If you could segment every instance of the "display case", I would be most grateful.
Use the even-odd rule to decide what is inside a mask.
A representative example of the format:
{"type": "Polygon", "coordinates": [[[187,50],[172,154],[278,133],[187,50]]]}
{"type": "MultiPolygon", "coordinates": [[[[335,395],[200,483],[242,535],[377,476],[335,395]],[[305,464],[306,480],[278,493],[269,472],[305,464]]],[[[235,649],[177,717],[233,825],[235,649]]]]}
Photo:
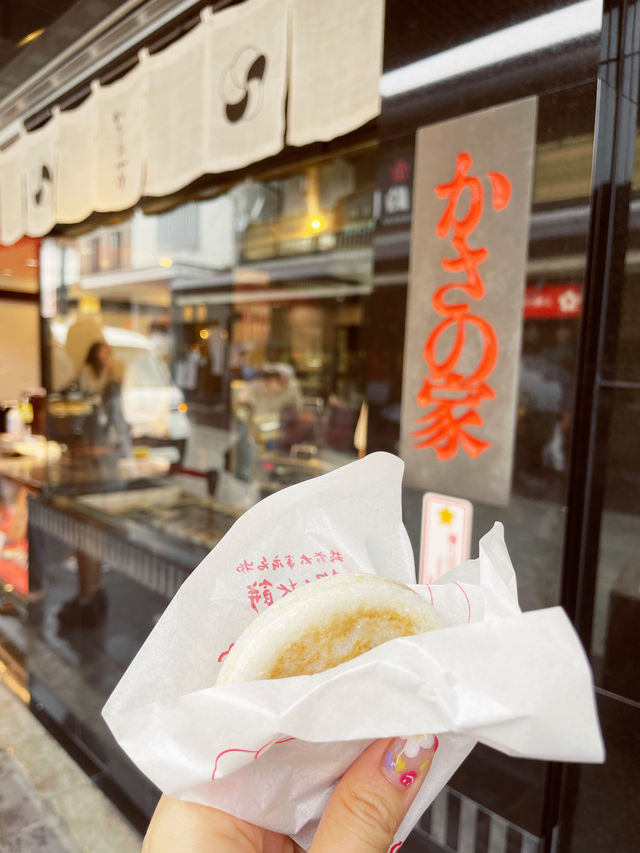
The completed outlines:
{"type": "Polygon", "coordinates": [[[30,570],[41,594],[29,609],[29,628],[22,637],[28,668],[31,700],[38,713],[72,739],[90,761],[115,783],[141,815],[150,815],[159,793],[121,754],[103,720],[100,712],[110,693],[179,586],[235,520],[238,514],[207,497],[191,493],[178,483],[169,484],[166,478],[130,480],[126,489],[69,495],[50,490],[32,495],[29,500],[30,570]],[[77,620],[60,618],[83,584],[94,583],[92,603],[81,612],[77,620]]]}

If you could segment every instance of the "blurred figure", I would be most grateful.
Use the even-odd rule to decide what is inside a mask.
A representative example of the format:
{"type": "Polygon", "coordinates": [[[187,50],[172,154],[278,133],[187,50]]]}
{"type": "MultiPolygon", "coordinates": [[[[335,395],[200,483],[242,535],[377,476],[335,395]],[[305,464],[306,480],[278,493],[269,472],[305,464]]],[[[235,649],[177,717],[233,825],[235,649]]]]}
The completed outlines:
{"type": "MultiPolygon", "coordinates": [[[[87,423],[87,439],[97,453],[96,459],[102,474],[111,477],[113,468],[113,455],[124,457],[131,454],[131,441],[130,430],[122,412],[120,382],[116,380],[116,369],[110,346],[100,339],[90,346],[77,381],[80,392],[96,401],[93,418],[87,423]]],[[[78,570],[78,591],[76,596],[63,604],[58,613],[58,620],[61,631],[78,628],[95,628],[103,621],[107,608],[107,598],[101,586],[102,562],[82,551],[76,551],[78,570]]]]}
{"type": "Polygon", "coordinates": [[[90,346],[95,342],[105,342],[101,323],[94,317],[80,315],[75,317],[68,329],[61,329],[61,336],[65,352],[74,369],[74,374],[76,378],[82,369],[90,346]]]}
{"type": "Polygon", "coordinates": [[[100,399],[92,427],[91,444],[98,446],[103,446],[116,452],[119,457],[126,457],[131,455],[132,444],[130,430],[122,412],[121,383],[116,379],[117,369],[109,345],[102,341],[97,341],[90,346],[78,380],[79,389],[83,394],[100,399]]]}
{"type": "Polygon", "coordinates": [[[87,395],[102,394],[109,383],[114,381],[114,364],[111,349],[104,341],[96,341],[90,346],[78,380],[80,391],[87,395]]]}
{"type": "Polygon", "coordinates": [[[168,323],[161,321],[155,321],[151,323],[149,334],[149,340],[151,349],[155,356],[159,358],[169,369],[171,360],[171,338],[168,323]]]}
{"type": "Polygon", "coordinates": [[[236,404],[237,408],[246,410],[256,426],[263,422],[268,421],[270,425],[279,424],[282,411],[286,409],[298,410],[302,408],[303,400],[301,390],[293,367],[283,363],[265,363],[260,375],[249,380],[238,397],[236,404]]]}
{"type": "Polygon", "coordinates": [[[285,449],[304,439],[308,431],[303,406],[303,395],[294,369],[291,365],[280,362],[264,363],[262,375],[248,382],[244,393],[239,400],[239,405],[247,410],[255,437],[267,448],[280,448],[285,449]]]}

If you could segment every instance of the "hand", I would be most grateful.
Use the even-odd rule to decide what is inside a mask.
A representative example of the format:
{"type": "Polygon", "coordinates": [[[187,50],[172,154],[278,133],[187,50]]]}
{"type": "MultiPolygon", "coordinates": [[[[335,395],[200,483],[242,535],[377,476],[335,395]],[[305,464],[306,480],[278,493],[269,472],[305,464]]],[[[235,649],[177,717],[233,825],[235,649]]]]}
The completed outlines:
{"type": "MultiPolygon", "coordinates": [[[[350,767],[337,785],[325,809],[309,853],[387,853],[397,829],[414,799],[429,769],[438,744],[436,739],[415,737],[404,740],[377,741],[366,749],[350,767]]],[[[263,853],[300,853],[301,849],[289,837],[266,830],[216,809],[162,796],[145,836],[142,853],[263,853]]]]}

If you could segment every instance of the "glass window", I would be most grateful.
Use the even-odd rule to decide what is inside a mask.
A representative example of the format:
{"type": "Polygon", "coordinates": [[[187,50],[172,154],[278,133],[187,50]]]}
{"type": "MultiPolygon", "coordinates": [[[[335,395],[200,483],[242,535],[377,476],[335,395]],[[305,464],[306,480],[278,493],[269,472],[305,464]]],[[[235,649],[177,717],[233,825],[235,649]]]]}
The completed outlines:
{"type": "MultiPolygon", "coordinates": [[[[126,221],[98,227],[80,236],[47,238],[41,251],[50,293],[45,339],[48,394],[47,433],[59,449],[60,459],[49,458],[46,507],[33,523],[30,574],[36,592],[42,590],[41,611],[32,624],[32,695],[62,690],[65,707],[90,738],[111,742],[99,713],[102,704],[176,589],[245,509],[268,494],[356,459],[366,446],[365,392],[367,368],[366,329],[372,283],[373,196],[377,150],[371,143],[267,178],[242,181],[221,195],[187,203],[163,213],[146,214],[139,208],[126,221]],[[63,662],[64,677],[54,686],[38,663],[53,651],[63,662]]],[[[114,771],[144,807],[155,794],[132,768],[120,765],[114,771]]]]}
{"type": "MultiPolygon", "coordinates": [[[[586,263],[595,98],[595,84],[571,87],[539,98],[533,193],[523,317],[512,320],[523,324],[512,489],[508,505],[504,508],[475,501],[471,555],[477,555],[478,540],[498,520],[504,523],[506,541],[516,569],[520,606],[525,610],[557,605],[560,596],[570,438],[578,341],[586,263]]],[[[366,336],[366,379],[369,425],[368,450],[398,450],[408,252],[408,233],[400,212],[378,222],[373,291],[368,301],[366,336]]],[[[516,761],[479,745],[450,782],[453,790],[537,837],[541,834],[547,768],[543,763],[516,761]]],[[[420,545],[422,493],[405,487],[403,510],[417,563],[420,545]]],[[[399,139],[381,148],[380,166],[411,162],[412,139],[399,139]]],[[[449,495],[460,495],[461,484],[451,481],[449,495]]]]}
{"type": "MultiPolygon", "coordinates": [[[[275,490],[331,470],[378,448],[397,452],[398,443],[410,219],[412,139],[376,148],[372,145],[296,168],[275,178],[245,180],[222,195],[149,216],[138,209],[128,221],[77,237],[46,241],[56,256],[58,314],[48,322],[50,436],[62,444],[66,475],[51,469],[52,483],[72,477],[86,521],[134,525],[142,537],[167,535],[194,566],[242,511],[275,490]],[[387,158],[392,157],[408,191],[390,207],[374,197],[387,158]]],[[[592,135],[595,89],[587,84],[540,98],[520,380],[520,391],[512,495],[508,507],[474,505],[474,544],[496,519],[503,521],[518,574],[521,605],[526,609],[558,603],[568,451],[578,329],[585,266],[592,135]]],[[[496,798],[478,790],[476,774],[499,771],[511,779],[510,759],[479,749],[454,780],[455,788],[534,834],[540,831],[545,766],[519,763],[527,788],[526,807],[508,795],[496,798]]],[[[417,554],[419,545],[421,495],[407,488],[404,501],[405,521],[417,554]]]]}

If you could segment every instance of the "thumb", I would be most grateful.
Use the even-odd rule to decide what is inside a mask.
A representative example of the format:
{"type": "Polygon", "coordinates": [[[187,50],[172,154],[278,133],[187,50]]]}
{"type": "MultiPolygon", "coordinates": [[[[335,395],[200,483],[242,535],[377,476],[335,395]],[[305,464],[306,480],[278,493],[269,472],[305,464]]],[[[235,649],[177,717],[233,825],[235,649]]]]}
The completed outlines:
{"type": "Polygon", "coordinates": [[[350,767],[339,782],[330,799],[320,822],[309,853],[334,853],[339,850],[343,853],[387,853],[397,830],[426,777],[438,744],[437,737],[417,736],[412,738],[377,741],[366,749],[350,767]]]}

